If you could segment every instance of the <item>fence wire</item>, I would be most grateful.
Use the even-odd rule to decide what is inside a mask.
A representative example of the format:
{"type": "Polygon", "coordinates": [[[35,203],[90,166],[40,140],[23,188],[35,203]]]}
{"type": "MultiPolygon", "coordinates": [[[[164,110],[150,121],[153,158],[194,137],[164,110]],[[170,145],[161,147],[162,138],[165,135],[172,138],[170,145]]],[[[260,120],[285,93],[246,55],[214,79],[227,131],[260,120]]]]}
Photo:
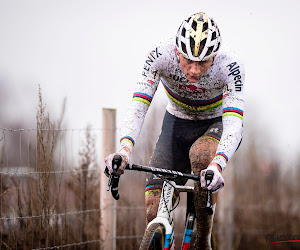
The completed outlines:
{"type": "Polygon", "coordinates": [[[82,129],[78,130],[54,129],[43,129],[39,130],[33,129],[0,129],[0,219],[0,249],[52,249],[56,248],[77,249],[99,249],[101,245],[101,238],[99,232],[100,223],[99,194],[99,160],[97,155],[98,139],[101,129],[82,129]]]}
{"type": "MultiPolygon", "coordinates": [[[[101,235],[101,229],[100,188],[101,154],[101,137],[104,129],[14,129],[0,128],[0,249],[103,249],[104,241],[112,240],[106,235],[101,235]]],[[[118,202],[117,211],[117,226],[114,240],[117,244],[117,249],[137,249],[142,237],[145,225],[144,186],[145,174],[135,173],[120,182],[120,192],[122,199],[118,202]],[[131,187],[134,181],[136,190],[141,190],[138,194],[131,192],[121,192],[126,187],[131,187]]],[[[145,155],[139,154],[140,159],[145,155]]],[[[117,128],[116,133],[120,133],[117,128]]]]}
{"type": "MultiPolygon", "coordinates": [[[[107,235],[101,235],[101,219],[102,211],[100,207],[100,176],[101,168],[100,163],[103,156],[100,155],[103,129],[45,129],[41,130],[33,129],[6,129],[0,128],[0,249],[102,249],[106,241],[113,240],[107,235]]],[[[278,183],[284,183],[276,171],[272,175],[265,177],[259,174],[259,165],[249,161],[249,172],[247,176],[239,175],[239,179],[234,179],[234,166],[229,166],[225,176],[227,186],[218,200],[217,211],[214,221],[214,230],[220,248],[225,249],[220,244],[229,241],[228,245],[235,245],[244,249],[254,249],[246,246],[267,247],[266,235],[299,234],[299,212],[298,185],[288,185],[291,181],[276,189],[278,183]],[[244,189],[245,180],[252,180],[249,184],[252,188],[244,189]],[[251,192],[258,184],[261,188],[255,192],[251,192]],[[230,241],[226,232],[231,232],[230,241]],[[227,196],[235,191],[234,196],[227,196]],[[233,202],[228,205],[228,199],[233,202]],[[230,188],[230,174],[232,183],[230,188]]],[[[144,196],[145,174],[130,171],[121,178],[119,189],[121,198],[113,209],[117,210],[115,241],[118,250],[131,250],[138,249],[145,227],[145,213],[144,196]]],[[[146,165],[152,152],[155,141],[151,144],[144,143],[137,143],[133,154],[131,158],[133,162],[146,165]]],[[[175,227],[176,237],[180,243],[184,226],[185,210],[185,201],[183,197],[180,206],[175,211],[175,227]]],[[[140,138],[156,138],[147,130],[147,135],[140,138]]],[[[116,129],[117,138],[121,137],[116,129]]],[[[294,175],[295,180],[300,175],[294,175]]]]}

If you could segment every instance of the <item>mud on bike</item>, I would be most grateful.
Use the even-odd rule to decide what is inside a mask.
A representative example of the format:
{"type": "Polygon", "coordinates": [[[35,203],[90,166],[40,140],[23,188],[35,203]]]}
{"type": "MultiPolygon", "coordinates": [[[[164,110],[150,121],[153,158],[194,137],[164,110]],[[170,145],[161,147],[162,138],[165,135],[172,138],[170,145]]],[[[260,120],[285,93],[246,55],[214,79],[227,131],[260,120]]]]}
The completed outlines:
{"type": "MultiPolygon", "coordinates": [[[[194,205],[194,196],[193,192],[194,188],[193,186],[188,186],[176,185],[173,179],[180,178],[184,178],[196,181],[200,181],[200,176],[180,172],[171,170],[138,165],[134,164],[130,165],[128,164],[125,169],[136,171],[149,172],[164,180],[157,215],[151,222],[149,222],[146,229],[139,250],[146,250],[150,249],[161,250],[175,249],[174,224],[173,217],[175,208],[177,207],[180,201],[180,196],[178,196],[178,201],[173,206],[173,198],[174,192],[178,194],[182,192],[187,192],[186,218],[185,223],[185,229],[181,247],[182,250],[186,250],[190,249],[192,234],[195,228],[195,223],[196,217],[194,205]]],[[[113,160],[112,164],[114,172],[109,175],[107,167],[105,171],[109,176],[107,191],[111,190],[112,195],[114,199],[118,200],[120,196],[118,192],[118,185],[120,177],[115,174],[121,163],[121,156],[116,155],[113,160]]],[[[212,192],[207,190],[206,193],[206,210],[209,215],[213,215],[212,202],[212,192]]],[[[213,178],[213,172],[209,170],[206,173],[205,179],[207,187],[213,178]]],[[[211,243],[212,249],[216,250],[216,245],[213,233],[211,236],[211,243]]]]}

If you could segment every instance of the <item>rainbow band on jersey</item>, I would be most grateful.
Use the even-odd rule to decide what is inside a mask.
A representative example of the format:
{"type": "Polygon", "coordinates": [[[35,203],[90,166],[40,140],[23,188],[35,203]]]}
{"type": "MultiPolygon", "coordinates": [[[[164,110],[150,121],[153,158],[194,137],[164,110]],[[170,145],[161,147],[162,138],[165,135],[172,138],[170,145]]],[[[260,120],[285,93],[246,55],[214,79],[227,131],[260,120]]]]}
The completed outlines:
{"type": "Polygon", "coordinates": [[[125,136],[120,139],[120,144],[122,144],[122,142],[126,141],[130,143],[132,146],[133,147],[135,143],[133,139],[129,136],[125,136]]]}
{"type": "Polygon", "coordinates": [[[232,107],[226,107],[228,108],[224,108],[223,111],[222,117],[230,116],[234,116],[239,118],[239,119],[243,120],[243,111],[240,109],[232,107]]]}
{"type": "Polygon", "coordinates": [[[220,138],[216,136],[208,134],[203,136],[200,138],[210,139],[218,143],[220,142],[220,138]]]}
{"type": "Polygon", "coordinates": [[[227,155],[222,152],[220,152],[216,154],[215,157],[219,157],[225,160],[226,164],[228,163],[228,157],[226,156],[227,155]]]}
{"type": "Polygon", "coordinates": [[[221,106],[222,102],[223,94],[221,94],[209,100],[192,100],[185,98],[183,98],[179,96],[173,92],[162,82],[163,85],[165,89],[167,95],[174,103],[183,108],[187,110],[200,112],[202,111],[206,111],[214,109],[221,106]]]}
{"type": "Polygon", "coordinates": [[[138,101],[143,103],[149,106],[150,106],[151,100],[152,102],[152,97],[144,93],[139,92],[135,92],[133,95],[133,97],[132,101],[138,101]]]}

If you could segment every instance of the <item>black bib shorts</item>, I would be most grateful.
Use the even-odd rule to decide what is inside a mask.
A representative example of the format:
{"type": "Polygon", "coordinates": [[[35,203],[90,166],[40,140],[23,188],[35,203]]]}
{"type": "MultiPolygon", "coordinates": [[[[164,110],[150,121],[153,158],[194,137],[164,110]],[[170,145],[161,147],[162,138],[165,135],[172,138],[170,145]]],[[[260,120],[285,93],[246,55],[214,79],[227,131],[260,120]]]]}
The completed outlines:
{"type": "MultiPolygon", "coordinates": [[[[222,117],[219,117],[207,120],[187,120],[178,118],[172,115],[168,112],[166,112],[164,118],[161,133],[158,140],[153,154],[150,161],[149,166],[159,168],[164,168],[182,172],[185,173],[191,173],[191,168],[189,156],[189,151],[194,142],[201,136],[206,136],[214,140],[219,142],[223,131],[222,122],[222,117]]],[[[155,189],[163,184],[163,180],[148,172],[146,182],[146,191],[155,188],[155,189]]],[[[184,185],[187,180],[185,179],[175,179],[175,182],[179,185],[184,185]]]]}

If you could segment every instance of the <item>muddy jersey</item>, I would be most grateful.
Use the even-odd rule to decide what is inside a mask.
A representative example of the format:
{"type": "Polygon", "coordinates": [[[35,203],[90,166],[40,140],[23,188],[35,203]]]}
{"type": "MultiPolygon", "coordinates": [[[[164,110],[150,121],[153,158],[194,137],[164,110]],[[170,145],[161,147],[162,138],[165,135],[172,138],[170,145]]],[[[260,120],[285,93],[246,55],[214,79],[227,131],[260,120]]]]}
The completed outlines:
{"type": "Polygon", "coordinates": [[[168,97],[167,111],[178,118],[192,120],[205,120],[222,116],[223,131],[217,151],[213,161],[217,163],[224,169],[227,163],[239,145],[242,135],[242,124],[244,104],[243,90],[244,86],[244,67],[241,61],[237,58],[235,54],[222,46],[215,58],[212,65],[198,83],[190,83],[185,76],[179,65],[179,59],[175,50],[175,39],[170,39],[157,45],[148,55],[145,61],[140,79],[138,80],[131,104],[127,114],[120,142],[121,148],[127,146],[131,151],[141,130],[146,113],[159,84],[162,84],[168,97]]]}

